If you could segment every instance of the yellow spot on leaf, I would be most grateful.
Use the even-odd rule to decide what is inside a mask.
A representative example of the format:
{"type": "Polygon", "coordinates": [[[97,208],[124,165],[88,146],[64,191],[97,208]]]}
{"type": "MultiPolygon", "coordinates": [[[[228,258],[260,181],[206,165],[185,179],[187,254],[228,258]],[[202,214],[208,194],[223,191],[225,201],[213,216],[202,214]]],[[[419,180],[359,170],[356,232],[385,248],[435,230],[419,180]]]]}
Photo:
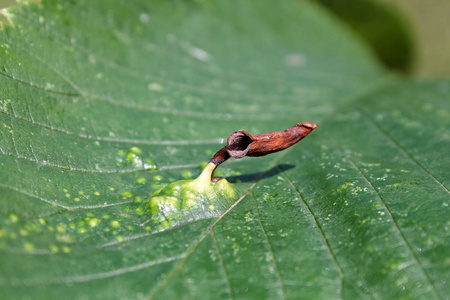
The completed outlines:
{"type": "Polygon", "coordinates": [[[14,223],[18,222],[19,221],[19,217],[15,214],[10,214],[10,216],[9,216],[11,221],[14,223]]]}
{"type": "Polygon", "coordinates": [[[34,246],[32,243],[26,242],[25,244],[24,242],[24,247],[26,251],[33,251],[35,247],[34,246]]]}
{"type": "Polygon", "coordinates": [[[140,184],[144,184],[146,182],[146,178],[142,177],[140,177],[136,179],[136,182],[140,184]]]}
{"type": "Polygon", "coordinates": [[[98,226],[99,222],[100,224],[100,220],[97,218],[93,218],[89,220],[88,223],[91,227],[95,227],[98,226]]]}
{"type": "Polygon", "coordinates": [[[123,199],[128,199],[132,197],[134,195],[130,192],[122,192],[121,194],[123,197],[123,199]]]}

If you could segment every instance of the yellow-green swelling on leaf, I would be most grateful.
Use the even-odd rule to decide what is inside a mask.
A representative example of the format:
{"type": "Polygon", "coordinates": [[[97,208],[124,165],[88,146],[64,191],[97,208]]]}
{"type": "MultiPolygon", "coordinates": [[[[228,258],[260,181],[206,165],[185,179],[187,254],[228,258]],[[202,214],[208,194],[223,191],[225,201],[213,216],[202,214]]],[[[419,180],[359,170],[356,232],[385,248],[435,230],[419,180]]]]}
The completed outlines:
{"type": "MultiPolygon", "coordinates": [[[[0,291],[1,299],[298,299],[414,299],[445,299],[450,293],[448,279],[450,163],[448,159],[450,118],[450,85],[447,80],[423,82],[393,77],[382,68],[367,46],[327,11],[310,1],[219,0],[215,1],[68,1],[44,0],[26,2],[6,12],[11,22],[0,31],[0,291]],[[320,126],[307,138],[288,150],[263,157],[228,161],[217,169],[237,191],[238,204],[231,193],[221,198],[199,191],[196,204],[189,210],[182,196],[174,196],[171,184],[200,176],[199,164],[209,160],[232,131],[244,129],[253,134],[282,130],[300,121],[312,121],[320,126]],[[166,208],[173,204],[179,209],[167,219],[154,218],[149,204],[158,192],[166,208]],[[207,197],[216,208],[211,211],[207,197]]],[[[207,181],[206,189],[221,190],[207,181]]],[[[194,180],[186,191],[193,193],[194,180]]]]}
{"type": "Polygon", "coordinates": [[[151,213],[151,217],[155,222],[160,224],[158,228],[162,229],[185,222],[199,214],[205,217],[210,217],[217,216],[228,208],[238,197],[238,193],[234,188],[226,179],[222,179],[215,183],[211,182],[211,175],[216,166],[212,163],[209,163],[197,179],[193,180],[184,180],[173,182],[155,193],[150,199],[147,205],[147,212],[151,213]]]}

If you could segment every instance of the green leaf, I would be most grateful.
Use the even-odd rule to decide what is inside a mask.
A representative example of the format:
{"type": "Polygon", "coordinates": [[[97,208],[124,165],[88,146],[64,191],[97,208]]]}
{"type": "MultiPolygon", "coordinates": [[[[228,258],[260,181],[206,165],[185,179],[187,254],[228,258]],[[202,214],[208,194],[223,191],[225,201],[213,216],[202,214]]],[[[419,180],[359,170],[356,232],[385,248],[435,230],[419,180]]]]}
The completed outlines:
{"type": "Polygon", "coordinates": [[[57,1],[26,2],[8,11],[9,22],[0,33],[0,121],[0,285],[4,299],[300,299],[394,299],[403,298],[444,299],[449,293],[448,225],[449,176],[449,105],[450,85],[448,81],[415,82],[391,77],[352,34],[318,6],[306,1],[283,1],[274,6],[265,1],[57,1]],[[198,177],[201,163],[209,160],[230,132],[243,128],[253,134],[285,129],[300,121],[311,121],[320,126],[297,146],[269,156],[231,161],[218,169],[235,187],[241,196],[234,203],[224,198],[219,207],[192,210],[173,224],[159,224],[145,208],[152,194],[174,181],[198,177]]]}

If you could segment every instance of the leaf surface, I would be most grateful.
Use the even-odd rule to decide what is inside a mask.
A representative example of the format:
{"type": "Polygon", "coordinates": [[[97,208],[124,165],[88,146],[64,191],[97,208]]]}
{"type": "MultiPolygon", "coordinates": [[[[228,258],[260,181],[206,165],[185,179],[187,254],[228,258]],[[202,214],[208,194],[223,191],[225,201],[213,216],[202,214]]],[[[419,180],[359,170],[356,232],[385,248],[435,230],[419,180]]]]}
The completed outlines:
{"type": "Polygon", "coordinates": [[[44,1],[22,3],[20,7],[8,10],[10,23],[1,30],[0,143],[0,286],[6,299],[32,298],[37,299],[293,299],[359,299],[414,298],[443,299],[450,293],[446,279],[449,273],[448,240],[449,161],[445,157],[449,147],[449,81],[411,82],[393,78],[380,67],[368,49],[339,23],[311,2],[285,1],[273,7],[265,1],[102,1],[44,1]],[[218,169],[239,190],[240,198],[235,202],[224,201],[215,209],[194,210],[168,228],[154,222],[145,208],[151,194],[172,181],[199,176],[201,163],[213,156],[230,132],[243,128],[253,134],[285,129],[302,120],[317,123],[320,127],[297,146],[266,157],[231,161],[218,169]]]}

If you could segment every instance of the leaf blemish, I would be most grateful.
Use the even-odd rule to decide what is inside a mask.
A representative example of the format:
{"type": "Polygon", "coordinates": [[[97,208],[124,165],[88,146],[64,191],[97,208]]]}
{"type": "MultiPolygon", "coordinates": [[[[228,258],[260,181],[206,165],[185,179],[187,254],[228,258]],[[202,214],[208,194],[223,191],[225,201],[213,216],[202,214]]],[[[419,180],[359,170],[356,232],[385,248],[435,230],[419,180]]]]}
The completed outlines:
{"type": "Polygon", "coordinates": [[[116,161],[117,165],[121,167],[132,167],[139,168],[147,170],[157,170],[158,168],[154,161],[149,157],[145,157],[141,148],[137,147],[132,147],[127,150],[120,150],[117,152],[116,161]]]}
{"type": "MultiPolygon", "coordinates": [[[[211,176],[216,166],[212,163],[209,163],[197,179],[193,180],[183,180],[174,182],[155,192],[149,200],[146,206],[146,211],[152,214],[152,221],[158,224],[159,230],[177,224],[181,221],[217,216],[227,208],[238,196],[238,194],[231,184],[224,179],[217,182],[211,182],[211,176]]],[[[187,177],[185,173],[183,177],[187,177]]]]}

